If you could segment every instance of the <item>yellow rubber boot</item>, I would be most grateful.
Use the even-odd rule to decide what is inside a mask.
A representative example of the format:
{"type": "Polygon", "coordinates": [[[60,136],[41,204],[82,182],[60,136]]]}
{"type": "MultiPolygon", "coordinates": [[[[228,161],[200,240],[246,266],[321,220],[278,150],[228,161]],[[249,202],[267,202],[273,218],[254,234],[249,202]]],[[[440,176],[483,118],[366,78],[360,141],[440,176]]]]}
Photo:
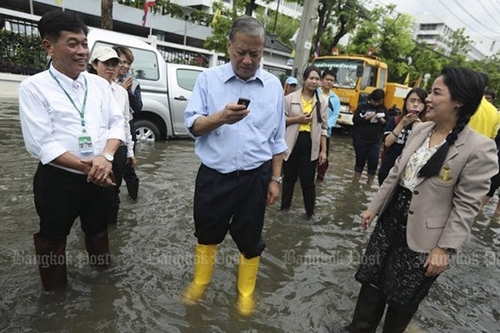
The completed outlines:
{"type": "Polygon", "coordinates": [[[194,275],[193,282],[184,290],[183,299],[185,303],[190,304],[196,303],[204,294],[211,280],[214,267],[217,245],[207,245],[197,244],[195,250],[194,275]]]}
{"type": "Polygon", "coordinates": [[[246,316],[250,316],[253,312],[255,306],[255,302],[253,296],[255,288],[257,276],[260,257],[259,256],[249,259],[245,258],[241,253],[239,257],[238,280],[238,292],[239,294],[238,309],[241,315],[246,316]]]}

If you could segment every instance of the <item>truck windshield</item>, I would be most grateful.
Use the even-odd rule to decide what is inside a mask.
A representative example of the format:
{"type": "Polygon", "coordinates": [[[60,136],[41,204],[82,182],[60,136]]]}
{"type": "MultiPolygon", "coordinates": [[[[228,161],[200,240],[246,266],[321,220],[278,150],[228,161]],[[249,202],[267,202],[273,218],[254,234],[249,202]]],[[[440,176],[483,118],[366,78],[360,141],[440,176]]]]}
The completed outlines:
{"type": "Polygon", "coordinates": [[[317,67],[322,71],[328,69],[333,70],[336,74],[336,82],[333,86],[341,88],[355,89],[357,84],[358,78],[356,74],[357,68],[359,66],[363,66],[363,61],[359,60],[341,59],[316,59],[313,64],[313,65],[317,67]]]}

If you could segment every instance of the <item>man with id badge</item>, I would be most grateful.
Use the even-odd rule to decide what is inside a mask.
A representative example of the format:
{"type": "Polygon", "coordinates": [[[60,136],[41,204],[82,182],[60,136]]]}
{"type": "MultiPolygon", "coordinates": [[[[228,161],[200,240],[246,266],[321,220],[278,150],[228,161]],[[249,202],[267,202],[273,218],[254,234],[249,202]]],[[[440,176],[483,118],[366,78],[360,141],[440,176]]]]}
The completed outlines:
{"type": "Polygon", "coordinates": [[[85,72],[89,55],[87,40],[88,28],[75,13],[56,10],[46,13],[38,23],[42,44],[52,61],[49,69],[26,79],[20,84],[19,95],[20,119],[26,148],[31,155],[40,160],[33,182],[35,207],[40,219],[40,230],[34,236],[35,251],[43,287],[47,290],[61,290],[67,287],[65,246],[67,237],[76,218],[80,217],[81,227],[85,235],[85,244],[88,255],[88,263],[97,267],[107,267],[111,264],[107,228],[107,220],[114,198],[112,186],[115,185],[112,172],[113,155],[124,138],[124,119],[111,94],[109,83],[100,77],[85,72]]]}

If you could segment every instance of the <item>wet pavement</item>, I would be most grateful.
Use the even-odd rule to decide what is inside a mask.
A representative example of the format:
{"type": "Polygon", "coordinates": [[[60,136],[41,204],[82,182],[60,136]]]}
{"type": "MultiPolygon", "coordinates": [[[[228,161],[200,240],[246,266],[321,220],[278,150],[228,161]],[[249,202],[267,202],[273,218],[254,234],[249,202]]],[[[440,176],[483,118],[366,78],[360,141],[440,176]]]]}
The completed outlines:
{"type": "MultiPolygon", "coordinates": [[[[17,100],[3,98],[0,102],[0,153],[2,157],[0,185],[1,218],[0,253],[0,332],[313,332],[318,332],[326,325],[346,325],[353,312],[359,285],[353,278],[370,233],[361,231],[359,216],[377,190],[377,186],[351,185],[354,156],[349,137],[342,133],[334,133],[327,179],[317,187],[317,211],[324,216],[318,225],[306,225],[300,188],[297,184],[291,211],[285,214],[279,211],[279,202],[267,210],[264,235],[267,245],[261,261],[256,290],[257,307],[253,318],[241,318],[236,311],[236,279],[238,256],[236,247],[228,235],[220,247],[211,286],[199,305],[183,306],[180,295],[192,278],[193,251],[195,243],[192,209],[194,180],[199,163],[191,140],[175,140],[137,147],[141,185],[138,202],[133,202],[126,195],[126,188],[122,187],[122,205],[117,226],[109,229],[113,264],[110,269],[103,271],[93,269],[88,265],[82,232],[76,220],[67,244],[69,288],[63,297],[42,291],[34,255],[32,236],[38,229],[38,219],[33,205],[32,179],[37,163],[25,150],[20,129],[17,100]]],[[[498,197],[494,197],[476,220],[470,243],[454,258],[453,267],[439,278],[410,325],[409,332],[500,332],[500,218],[493,215],[498,197]]]]}

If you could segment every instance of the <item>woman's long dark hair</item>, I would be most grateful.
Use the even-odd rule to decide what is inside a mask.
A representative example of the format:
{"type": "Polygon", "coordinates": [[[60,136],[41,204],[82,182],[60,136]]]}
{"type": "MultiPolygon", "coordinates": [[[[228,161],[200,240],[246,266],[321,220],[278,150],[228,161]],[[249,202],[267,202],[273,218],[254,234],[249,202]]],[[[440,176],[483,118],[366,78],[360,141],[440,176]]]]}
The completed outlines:
{"type": "Polygon", "coordinates": [[[463,104],[457,109],[457,121],[451,133],[449,133],[444,144],[435,152],[421,170],[419,171],[418,176],[427,178],[439,175],[441,169],[447,154],[450,146],[454,144],[457,139],[459,134],[467,124],[472,116],[476,111],[483,97],[485,88],[485,84],[480,74],[472,70],[459,67],[447,66],[441,71],[440,76],[442,76],[444,84],[448,87],[451,100],[458,102],[463,104]]]}
{"type": "MultiPolygon", "coordinates": [[[[321,104],[319,96],[318,91],[316,88],[314,92],[315,93],[316,101],[316,111],[319,124],[320,123],[324,122],[323,121],[321,114],[321,104]]],[[[312,66],[308,66],[305,70],[303,74],[303,80],[306,81],[312,71],[316,71],[321,79],[321,71],[318,67],[312,66]]]]}
{"type": "MultiPolygon", "coordinates": [[[[427,93],[424,89],[419,87],[416,87],[411,89],[405,97],[401,113],[401,115],[398,120],[398,122],[408,113],[407,106],[406,108],[407,101],[412,94],[415,93],[424,104],[425,106],[425,98],[426,100],[428,94],[427,93]]],[[[420,120],[424,121],[426,113],[426,109],[424,106],[424,110],[421,111],[418,116],[420,120]]]]}

